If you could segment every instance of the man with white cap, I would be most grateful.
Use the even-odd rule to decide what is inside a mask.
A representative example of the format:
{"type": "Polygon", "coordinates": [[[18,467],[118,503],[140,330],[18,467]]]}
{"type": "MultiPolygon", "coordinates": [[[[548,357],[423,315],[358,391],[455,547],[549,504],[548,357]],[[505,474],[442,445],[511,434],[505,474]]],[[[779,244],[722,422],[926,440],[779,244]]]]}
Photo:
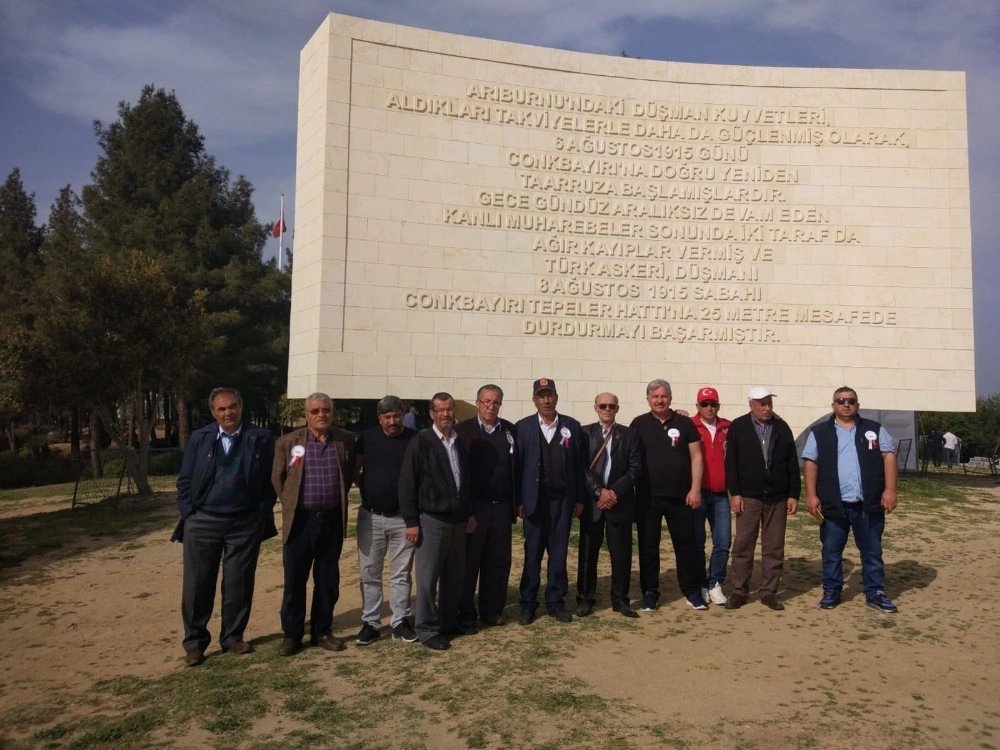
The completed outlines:
{"type": "Polygon", "coordinates": [[[783,564],[785,535],[787,516],[796,514],[801,490],[801,482],[794,437],[788,424],[773,413],[773,392],[768,388],[756,385],[748,393],[749,413],[733,420],[729,429],[725,465],[731,508],[736,517],[730,577],[733,588],[726,605],[726,609],[738,609],[749,601],[748,591],[758,533],[761,539],[762,574],[760,583],[761,603],[773,610],[781,610],[785,608],[777,595],[783,564]]]}

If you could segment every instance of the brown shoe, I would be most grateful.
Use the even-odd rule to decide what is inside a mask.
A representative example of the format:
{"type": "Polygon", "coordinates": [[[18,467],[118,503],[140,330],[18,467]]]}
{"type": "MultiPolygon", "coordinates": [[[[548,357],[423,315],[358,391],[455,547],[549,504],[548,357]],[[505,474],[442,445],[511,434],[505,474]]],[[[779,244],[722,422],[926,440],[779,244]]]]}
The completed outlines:
{"type": "Polygon", "coordinates": [[[725,605],[725,608],[731,610],[736,610],[748,603],[748,598],[746,594],[733,591],[729,596],[725,605]]]}
{"type": "Polygon", "coordinates": [[[238,640],[231,643],[223,649],[224,651],[235,654],[242,655],[250,653],[253,651],[253,647],[248,643],[242,640],[238,640]]]}
{"type": "Polygon", "coordinates": [[[772,610],[777,611],[781,611],[785,609],[785,607],[776,594],[769,593],[761,596],[761,603],[763,604],[772,610]]]}
{"type": "Polygon", "coordinates": [[[278,651],[278,655],[284,657],[292,656],[300,650],[301,642],[298,640],[290,638],[284,638],[282,641],[278,651]]]}
{"type": "Polygon", "coordinates": [[[331,635],[328,634],[317,637],[311,637],[311,644],[326,650],[336,652],[343,651],[346,647],[343,641],[331,635]]]}
{"type": "Polygon", "coordinates": [[[204,650],[198,648],[194,648],[186,652],[185,663],[187,667],[194,667],[202,664],[205,660],[204,650]]]}

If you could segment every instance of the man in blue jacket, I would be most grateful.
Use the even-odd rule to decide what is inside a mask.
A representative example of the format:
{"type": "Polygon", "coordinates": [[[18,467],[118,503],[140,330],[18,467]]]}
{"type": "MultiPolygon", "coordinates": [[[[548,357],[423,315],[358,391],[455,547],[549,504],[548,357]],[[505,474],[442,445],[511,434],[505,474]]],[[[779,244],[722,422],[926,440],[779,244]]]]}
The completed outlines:
{"type": "Polygon", "coordinates": [[[822,545],[822,584],[824,592],[819,606],[831,610],[840,604],[843,584],[843,553],[849,532],[853,533],[861,558],[863,582],[867,605],[882,612],[893,613],[898,610],[884,592],[884,567],[881,542],[886,515],[897,507],[896,485],[898,473],[893,439],[882,425],[859,416],[859,400],[854,389],[844,386],[834,392],[830,419],[812,428],[803,451],[807,511],[820,521],[820,537],[822,545]]]}
{"type": "Polygon", "coordinates": [[[209,406],[215,422],[195,431],[189,439],[177,481],[177,503],[181,519],[171,540],[183,542],[183,578],[181,611],[185,632],[183,644],[186,654],[186,666],[193,667],[202,663],[211,638],[207,626],[212,614],[220,562],[223,568],[221,627],[219,642],[223,651],[244,655],[254,649],[243,639],[251,610],[256,568],[261,540],[278,535],[272,513],[277,496],[270,479],[274,450],[274,437],[270,432],[244,423],[242,419],[242,401],[238,391],[231,388],[215,388],[209,396],[209,406]]]}
{"type": "Polygon", "coordinates": [[[533,401],[538,413],[524,418],[515,425],[517,476],[515,483],[515,510],[518,517],[523,519],[525,560],[520,585],[520,624],[527,625],[533,621],[537,610],[542,557],[547,552],[548,564],[545,600],[548,613],[560,622],[572,622],[572,615],[566,611],[564,599],[568,591],[567,556],[572,517],[582,514],[585,498],[584,472],[587,462],[587,439],[578,420],[556,412],[558,397],[555,381],[542,377],[533,383],[533,401]]]}

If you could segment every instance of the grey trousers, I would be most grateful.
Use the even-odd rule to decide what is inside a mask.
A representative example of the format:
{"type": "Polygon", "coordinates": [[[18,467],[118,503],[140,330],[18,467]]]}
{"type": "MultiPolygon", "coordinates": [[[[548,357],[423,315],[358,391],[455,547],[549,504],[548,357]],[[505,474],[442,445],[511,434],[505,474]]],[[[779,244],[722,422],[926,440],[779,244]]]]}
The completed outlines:
{"type": "Polygon", "coordinates": [[[383,573],[384,563],[387,553],[389,558],[389,600],[391,611],[390,625],[394,627],[412,615],[410,600],[412,585],[411,576],[415,546],[405,539],[405,524],[401,516],[390,517],[374,514],[363,507],[358,510],[357,535],[362,611],[362,621],[377,629],[381,626],[380,616],[383,603],[383,573]]]}
{"type": "Polygon", "coordinates": [[[439,520],[425,514],[420,517],[421,536],[415,552],[415,567],[417,583],[415,630],[420,641],[424,642],[438,635],[452,631],[458,626],[458,611],[465,571],[465,549],[466,521],[448,522],[439,520]]]}
{"type": "Polygon", "coordinates": [[[181,611],[185,634],[183,645],[186,652],[194,648],[206,649],[212,639],[207,626],[213,610],[220,563],[222,567],[222,595],[220,644],[224,650],[235,641],[242,640],[250,616],[257,563],[262,536],[261,514],[253,513],[232,517],[213,516],[199,511],[185,519],[183,545],[183,577],[181,611]]]}

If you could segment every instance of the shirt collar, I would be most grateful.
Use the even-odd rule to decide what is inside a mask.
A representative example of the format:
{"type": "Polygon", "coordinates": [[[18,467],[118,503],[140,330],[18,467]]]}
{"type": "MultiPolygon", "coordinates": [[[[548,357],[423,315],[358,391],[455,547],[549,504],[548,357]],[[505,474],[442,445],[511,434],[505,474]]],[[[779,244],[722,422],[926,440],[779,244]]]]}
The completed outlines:
{"type": "Polygon", "coordinates": [[[543,419],[540,414],[536,415],[540,426],[545,429],[550,429],[559,425],[559,414],[557,413],[555,418],[551,424],[547,424],[543,419]]]}
{"type": "Polygon", "coordinates": [[[239,435],[242,429],[242,421],[237,429],[231,434],[225,432],[221,425],[217,426],[219,430],[218,435],[220,438],[224,436],[229,438],[234,439],[239,435]]]}
{"type": "Polygon", "coordinates": [[[500,423],[498,419],[495,423],[492,428],[488,427],[477,414],[476,419],[481,429],[489,434],[491,434],[500,428],[500,423]]]}
{"type": "Polygon", "coordinates": [[[432,429],[435,434],[445,445],[450,446],[454,441],[457,436],[453,428],[452,430],[450,439],[445,437],[439,430],[436,425],[432,425],[432,429]]]}

